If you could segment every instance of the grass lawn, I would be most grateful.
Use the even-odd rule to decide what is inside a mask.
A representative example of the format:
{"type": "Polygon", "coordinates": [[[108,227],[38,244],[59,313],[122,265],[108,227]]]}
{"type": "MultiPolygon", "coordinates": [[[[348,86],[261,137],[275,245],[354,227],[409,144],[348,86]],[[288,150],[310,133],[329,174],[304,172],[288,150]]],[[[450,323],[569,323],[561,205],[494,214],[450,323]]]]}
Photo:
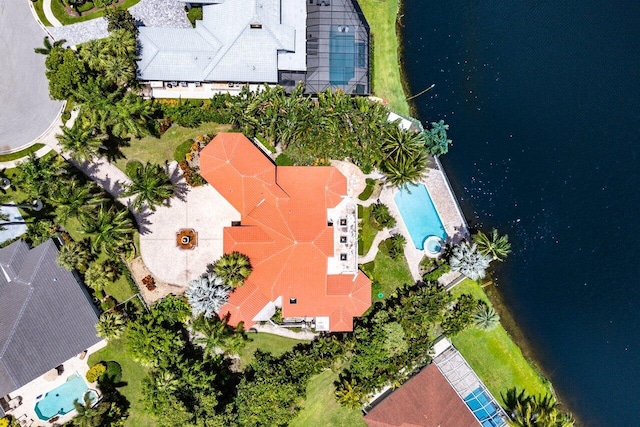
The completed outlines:
{"type": "MultiPolygon", "coordinates": [[[[503,327],[500,325],[490,331],[482,331],[475,328],[471,328],[456,335],[452,341],[498,401],[501,401],[501,393],[505,393],[508,388],[516,387],[520,390],[524,388],[529,395],[551,393],[547,383],[530,364],[523,355],[520,349],[512,340],[503,327]]],[[[463,293],[470,294],[477,298],[481,299],[490,305],[490,303],[481,287],[475,282],[467,279],[452,289],[452,294],[456,297],[463,293]]]]}
{"type": "Polygon", "coordinates": [[[51,24],[46,17],[43,10],[43,0],[38,0],[32,3],[38,17],[44,26],[52,26],[51,24]]]}
{"type": "Polygon", "coordinates": [[[130,417],[125,421],[125,426],[136,427],[152,427],[156,425],[155,419],[145,411],[144,405],[140,401],[142,393],[142,381],[147,371],[141,365],[128,356],[124,347],[124,340],[111,341],[105,348],[95,353],[90,356],[88,362],[90,366],[101,361],[116,361],[121,365],[122,371],[122,379],[127,385],[119,389],[122,394],[127,398],[130,404],[130,417]]]}
{"type": "Polygon", "coordinates": [[[396,260],[392,259],[387,253],[382,241],[381,246],[373,262],[361,265],[361,268],[374,283],[372,287],[372,303],[379,301],[378,293],[382,292],[384,294],[383,299],[396,289],[405,284],[413,284],[414,281],[409,269],[407,262],[404,256],[396,260]]]}
{"type": "Polygon", "coordinates": [[[405,116],[409,116],[409,108],[401,82],[398,54],[399,50],[398,39],[396,32],[396,21],[398,10],[398,0],[359,0],[359,3],[370,26],[373,43],[373,91],[375,95],[386,100],[391,109],[405,116]]]}
{"type": "Polygon", "coordinates": [[[130,160],[138,160],[143,164],[147,161],[163,165],[166,160],[172,161],[174,158],[174,152],[175,148],[187,139],[192,139],[199,135],[223,132],[229,130],[231,126],[222,124],[212,123],[205,123],[200,126],[195,128],[186,128],[175,125],[170,128],[159,138],[149,136],[139,139],[131,139],[130,146],[122,148],[122,152],[126,158],[117,160],[115,164],[120,170],[125,171],[126,163],[130,160]]]}
{"type": "Polygon", "coordinates": [[[249,341],[240,353],[241,367],[243,368],[250,364],[253,359],[254,352],[259,348],[261,350],[270,352],[275,355],[280,355],[293,348],[297,344],[309,341],[293,339],[265,333],[248,333],[249,341]]]}
{"type": "Polygon", "coordinates": [[[359,409],[351,410],[342,406],[336,401],[334,393],[335,389],[333,383],[337,380],[338,375],[329,370],[311,377],[307,389],[307,397],[301,410],[289,425],[292,427],[313,427],[322,425],[336,427],[347,427],[366,426],[363,420],[363,414],[359,409]]]}
{"type": "Polygon", "coordinates": [[[0,162],[13,161],[29,155],[30,154],[35,152],[45,146],[43,145],[45,144],[37,143],[25,149],[12,153],[0,155],[0,162]]]}
{"type": "Polygon", "coordinates": [[[362,215],[360,224],[359,235],[359,244],[358,251],[360,256],[367,254],[370,249],[373,242],[378,232],[378,230],[373,227],[370,220],[371,206],[365,207],[363,206],[360,210],[362,211],[362,215]]]}
{"type": "MultiPolygon", "coordinates": [[[[75,23],[89,20],[104,16],[104,8],[94,12],[84,14],[81,16],[70,16],[66,11],[61,1],[62,0],[51,0],[51,8],[54,15],[63,25],[67,25],[75,23]]],[[[137,4],[140,0],[126,0],[117,7],[127,9],[137,4]]]]}

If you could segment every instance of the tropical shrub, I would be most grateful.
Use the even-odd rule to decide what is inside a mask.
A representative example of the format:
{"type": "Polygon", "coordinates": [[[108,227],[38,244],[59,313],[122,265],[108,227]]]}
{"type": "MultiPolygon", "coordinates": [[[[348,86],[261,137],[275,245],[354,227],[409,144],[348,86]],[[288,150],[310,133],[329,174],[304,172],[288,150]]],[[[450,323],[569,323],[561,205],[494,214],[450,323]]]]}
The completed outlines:
{"type": "Polygon", "coordinates": [[[98,380],[102,381],[108,380],[111,384],[117,384],[121,382],[122,378],[122,370],[121,366],[118,362],[112,361],[100,362],[106,366],[106,370],[103,375],[98,380]]]}
{"type": "Polygon", "coordinates": [[[385,228],[393,228],[396,224],[396,220],[390,212],[388,206],[382,203],[376,203],[371,206],[371,214],[372,224],[376,229],[381,230],[385,228]]]}
{"type": "Polygon", "coordinates": [[[474,314],[473,319],[475,326],[482,330],[490,330],[496,327],[499,323],[500,317],[493,308],[485,303],[479,304],[475,313],[474,314]]]}
{"type": "Polygon", "coordinates": [[[404,255],[404,248],[406,244],[406,238],[401,234],[393,234],[386,242],[387,251],[389,255],[392,259],[398,259],[404,255]]]}
{"type": "Polygon", "coordinates": [[[90,247],[89,239],[85,239],[80,242],[70,242],[62,246],[57,257],[57,264],[68,270],[73,270],[84,271],[92,260],[93,256],[90,247]]]}
{"type": "Polygon", "coordinates": [[[478,250],[476,244],[474,243],[470,245],[466,242],[462,242],[460,245],[455,247],[449,260],[449,264],[452,270],[458,271],[474,281],[483,278],[491,260],[490,256],[481,254],[478,250]]]}
{"type": "Polygon", "coordinates": [[[106,312],[101,315],[96,326],[97,335],[102,338],[108,341],[120,338],[124,332],[126,327],[126,321],[122,314],[117,312],[106,312]]]}
{"type": "Polygon", "coordinates": [[[434,156],[439,156],[447,153],[452,141],[447,138],[447,131],[450,125],[446,125],[442,119],[438,122],[431,122],[431,129],[425,131],[424,135],[426,142],[426,146],[430,154],[434,156]]]}
{"type": "Polygon", "coordinates": [[[209,273],[189,282],[189,287],[185,293],[188,301],[191,306],[193,315],[195,317],[202,315],[205,317],[210,318],[217,315],[221,307],[227,302],[231,288],[224,284],[223,280],[219,277],[212,273],[209,273]]]}
{"type": "Polygon", "coordinates": [[[106,366],[102,363],[97,363],[92,367],[88,370],[85,377],[89,383],[93,383],[97,381],[100,376],[104,374],[106,370],[106,366]]]}

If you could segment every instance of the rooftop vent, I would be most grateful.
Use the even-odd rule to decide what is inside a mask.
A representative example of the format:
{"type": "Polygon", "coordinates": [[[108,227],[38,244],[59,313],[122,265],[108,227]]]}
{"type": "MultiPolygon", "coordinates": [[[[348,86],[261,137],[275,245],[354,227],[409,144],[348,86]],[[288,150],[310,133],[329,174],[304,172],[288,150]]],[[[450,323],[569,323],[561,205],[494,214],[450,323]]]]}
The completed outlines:
{"type": "Polygon", "coordinates": [[[289,303],[292,304],[297,304],[297,298],[289,298],[289,303]]]}
{"type": "Polygon", "coordinates": [[[250,23],[250,28],[253,29],[260,29],[262,28],[262,24],[256,23],[252,23],[251,25],[250,23]]]}

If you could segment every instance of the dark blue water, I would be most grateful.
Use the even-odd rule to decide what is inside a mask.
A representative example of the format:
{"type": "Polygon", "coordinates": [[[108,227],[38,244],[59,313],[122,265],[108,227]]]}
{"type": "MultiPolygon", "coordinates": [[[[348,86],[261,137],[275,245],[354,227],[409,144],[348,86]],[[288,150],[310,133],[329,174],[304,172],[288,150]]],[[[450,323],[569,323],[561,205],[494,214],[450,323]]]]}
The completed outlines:
{"type": "Polygon", "coordinates": [[[406,69],[413,94],[435,83],[435,89],[415,99],[422,121],[443,119],[451,125],[452,149],[443,162],[470,223],[488,229],[493,226],[510,235],[515,252],[497,273],[499,288],[561,396],[582,420],[593,426],[640,426],[640,189],[640,1],[460,1],[432,2],[406,0],[403,31],[406,69]]]}

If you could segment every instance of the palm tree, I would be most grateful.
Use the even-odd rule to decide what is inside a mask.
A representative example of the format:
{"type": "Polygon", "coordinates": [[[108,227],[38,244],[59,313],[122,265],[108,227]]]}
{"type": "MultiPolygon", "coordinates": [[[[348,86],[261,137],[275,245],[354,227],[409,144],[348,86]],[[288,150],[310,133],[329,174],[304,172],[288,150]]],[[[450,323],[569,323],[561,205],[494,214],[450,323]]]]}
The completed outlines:
{"type": "Polygon", "coordinates": [[[403,161],[404,159],[414,157],[416,153],[424,150],[425,141],[424,137],[421,133],[410,130],[405,130],[399,127],[396,122],[385,127],[383,133],[382,152],[383,150],[384,160],[390,160],[396,163],[403,161]]]}
{"type": "Polygon", "coordinates": [[[404,247],[406,244],[406,239],[404,235],[395,233],[388,239],[387,248],[389,256],[393,259],[397,259],[404,254],[404,247]]]}
{"type": "Polygon", "coordinates": [[[37,246],[52,238],[57,234],[59,230],[59,226],[50,220],[44,219],[40,219],[32,221],[28,225],[27,238],[31,243],[32,246],[37,246]]]}
{"type": "Polygon", "coordinates": [[[136,35],[129,31],[122,29],[118,29],[111,32],[109,36],[104,41],[106,50],[113,55],[122,57],[135,58],[137,50],[137,42],[136,35]]]}
{"type": "Polygon", "coordinates": [[[51,199],[58,208],[56,213],[57,219],[61,223],[66,223],[70,218],[80,216],[88,213],[93,210],[96,206],[106,202],[108,200],[101,195],[97,194],[97,189],[96,185],[92,183],[88,184],[83,184],[79,181],[74,179],[68,182],[66,186],[60,188],[57,194],[51,196],[51,199]]]}
{"type": "Polygon", "coordinates": [[[223,255],[219,260],[214,263],[212,269],[215,274],[222,279],[225,284],[233,289],[242,285],[247,278],[252,273],[252,268],[249,257],[239,252],[235,251],[223,255]]]}
{"type": "Polygon", "coordinates": [[[101,291],[110,283],[109,279],[102,268],[102,264],[96,262],[92,262],[87,268],[84,276],[85,282],[89,287],[95,291],[101,291]]]}
{"type": "Polygon", "coordinates": [[[458,271],[473,280],[478,280],[484,277],[487,269],[491,260],[489,256],[481,254],[478,250],[476,244],[469,245],[467,242],[462,242],[459,246],[455,247],[450,258],[449,263],[452,270],[458,271]]]}
{"type": "Polygon", "coordinates": [[[371,216],[373,220],[377,223],[380,229],[385,228],[393,228],[396,224],[396,220],[390,212],[388,206],[382,203],[376,203],[371,206],[371,216]]]}
{"type": "Polygon", "coordinates": [[[453,142],[449,139],[447,139],[447,131],[450,125],[446,125],[442,119],[438,122],[431,122],[432,129],[428,131],[425,131],[425,135],[428,149],[430,154],[437,156],[448,153],[449,145],[453,142]]]}
{"type": "Polygon", "coordinates": [[[125,85],[134,79],[136,75],[135,65],[127,58],[116,56],[107,58],[103,63],[102,66],[105,78],[110,81],[113,82],[119,86],[125,85]]]}
{"type": "Polygon", "coordinates": [[[508,240],[508,236],[507,234],[500,236],[494,227],[489,235],[485,235],[481,230],[472,238],[477,245],[478,249],[481,254],[491,256],[493,260],[504,261],[511,251],[511,245],[508,240]]]}
{"type": "Polygon", "coordinates": [[[158,205],[162,204],[172,197],[177,185],[172,183],[168,174],[160,165],[147,162],[144,166],[135,168],[133,173],[130,177],[132,181],[131,185],[126,186],[124,192],[120,195],[125,197],[134,196],[132,204],[135,209],[140,210],[146,205],[154,212],[158,205]]]}
{"type": "Polygon", "coordinates": [[[99,134],[95,128],[84,128],[77,120],[71,129],[62,125],[62,134],[55,135],[64,151],[70,151],[70,157],[79,163],[92,160],[99,155],[99,151],[106,136],[99,134]]]}
{"type": "Polygon", "coordinates": [[[357,384],[355,379],[341,375],[340,380],[335,384],[336,388],[335,394],[338,402],[339,403],[344,406],[351,409],[359,409],[362,405],[362,389],[357,384]]]}
{"type": "Polygon", "coordinates": [[[401,187],[411,183],[416,183],[420,181],[424,175],[428,164],[428,157],[424,151],[419,151],[408,157],[399,157],[398,162],[391,159],[383,160],[381,164],[381,170],[385,178],[387,185],[395,187],[401,187]]]}
{"type": "Polygon", "coordinates": [[[52,44],[48,36],[45,36],[44,39],[43,43],[44,47],[39,47],[34,49],[34,52],[39,54],[48,55],[51,51],[51,50],[55,48],[60,47],[67,41],[64,39],[57,40],[52,44]]]}
{"type": "Polygon", "coordinates": [[[571,414],[561,412],[556,400],[549,395],[528,396],[523,389],[519,394],[516,388],[511,388],[502,397],[510,416],[509,425],[516,427],[573,427],[574,421],[571,414]]]}
{"type": "Polygon", "coordinates": [[[30,198],[39,199],[47,199],[51,194],[55,194],[55,190],[61,186],[68,180],[59,178],[66,173],[63,163],[64,161],[55,156],[45,156],[38,159],[32,152],[26,161],[18,164],[17,169],[19,173],[15,175],[15,186],[30,198]]]}
{"type": "Polygon", "coordinates": [[[62,246],[57,257],[57,264],[68,270],[74,270],[83,271],[89,263],[93,257],[90,249],[88,239],[86,239],[80,242],[69,242],[62,246]]]}
{"type": "Polygon", "coordinates": [[[103,405],[101,404],[94,406],[91,393],[85,393],[82,404],[77,398],[74,402],[74,406],[78,414],[71,420],[71,426],[82,427],[93,427],[101,425],[106,411],[108,410],[110,405],[103,405]]]}
{"type": "Polygon", "coordinates": [[[192,312],[195,317],[202,315],[206,318],[210,318],[218,314],[221,308],[228,300],[230,288],[226,286],[221,278],[211,273],[189,282],[189,287],[185,293],[189,303],[192,308],[192,312]]]}
{"type": "Polygon", "coordinates": [[[98,211],[92,215],[87,214],[80,217],[80,221],[82,228],[82,232],[93,235],[92,246],[95,252],[101,248],[110,255],[114,255],[119,252],[132,241],[132,236],[135,230],[131,221],[128,216],[128,211],[123,209],[118,210],[112,207],[107,210],[102,204],[98,211]]]}
{"type": "Polygon", "coordinates": [[[477,309],[474,315],[474,322],[476,326],[480,329],[485,330],[490,330],[496,327],[499,323],[500,317],[493,308],[485,304],[479,304],[477,309]]]}
{"type": "Polygon", "coordinates": [[[126,321],[122,314],[118,312],[108,312],[101,315],[96,326],[97,335],[107,341],[115,340],[121,337],[125,330],[126,326],[126,321]]]}
{"type": "Polygon", "coordinates": [[[119,102],[109,107],[108,116],[112,134],[119,137],[126,137],[130,135],[137,137],[141,137],[151,133],[150,124],[157,108],[151,101],[147,101],[131,92],[128,92],[119,102]]]}
{"type": "Polygon", "coordinates": [[[221,351],[228,355],[233,354],[238,354],[246,343],[247,339],[242,322],[234,330],[228,326],[226,320],[221,320],[216,317],[208,318],[201,316],[194,323],[194,327],[205,336],[200,338],[196,338],[195,342],[199,344],[204,344],[203,350],[205,358],[211,358],[215,357],[217,351],[221,351]]]}

